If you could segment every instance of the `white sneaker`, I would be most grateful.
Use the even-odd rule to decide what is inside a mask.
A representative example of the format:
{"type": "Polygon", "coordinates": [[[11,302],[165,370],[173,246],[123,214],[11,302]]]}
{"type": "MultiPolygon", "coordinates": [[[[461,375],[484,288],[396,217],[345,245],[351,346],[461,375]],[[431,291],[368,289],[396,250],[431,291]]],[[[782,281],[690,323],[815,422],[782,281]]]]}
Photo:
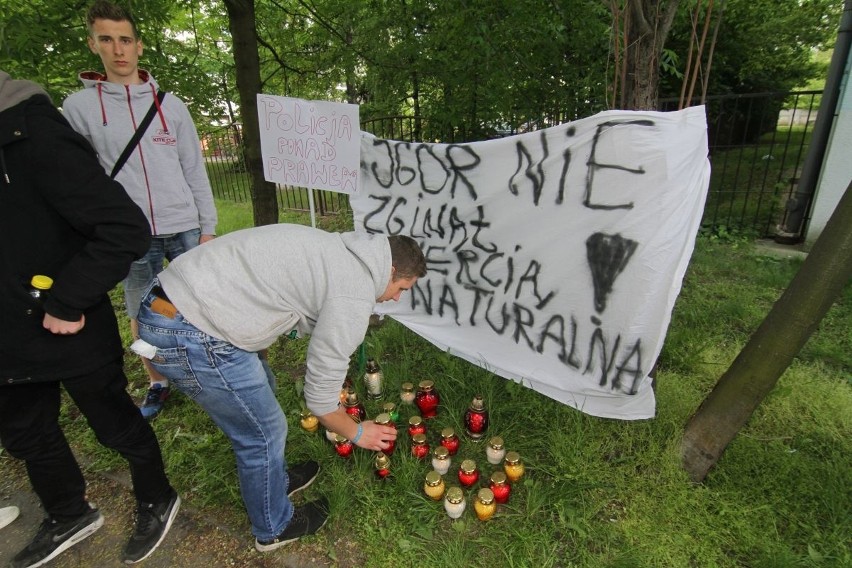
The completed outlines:
{"type": "Polygon", "coordinates": [[[0,530],[12,522],[18,517],[20,512],[18,506],[9,506],[7,507],[0,508],[0,530]]]}

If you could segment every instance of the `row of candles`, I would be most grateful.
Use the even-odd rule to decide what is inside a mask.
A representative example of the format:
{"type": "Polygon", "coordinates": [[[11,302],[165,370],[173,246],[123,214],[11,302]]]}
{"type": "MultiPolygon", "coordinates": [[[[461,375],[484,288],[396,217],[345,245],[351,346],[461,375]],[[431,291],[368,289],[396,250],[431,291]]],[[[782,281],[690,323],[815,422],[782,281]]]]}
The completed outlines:
{"type": "MultiPolygon", "coordinates": [[[[404,404],[415,404],[421,414],[409,417],[407,428],[411,445],[411,455],[423,461],[431,454],[432,471],[427,473],[423,487],[424,493],[433,500],[443,502],[446,513],[453,519],[460,518],[466,509],[466,499],[462,488],[471,490],[480,480],[480,470],[473,459],[461,460],[457,475],[460,486],[447,487],[443,476],[448,474],[451,464],[451,457],[458,452],[461,442],[453,427],[442,428],[440,435],[440,444],[431,451],[427,439],[427,428],[424,419],[430,421],[437,416],[440,398],[433,381],[425,380],[419,383],[416,392],[412,383],[401,384],[400,401],[404,404]]],[[[501,436],[493,436],[489,440],[485,450],[488,463],[494,465],[502,464],[502,471],[495,471],[489,477],[488,486],[476,490],[473,499],[473,509],[480,520],[488,520],[495,514],[498,504],[506,503],[511,493],[511,485],[524,475],[525,468],[518,452],[506,450],[501,436]]],[[[483,441],[488,427],[488,415],[482,396],[476,395],[464,414],[463,421],[467,438],[474,442],[483,441]]],[[[368,398],[378,400],[384,396],[382,371],[374,359],[368,359],[364,380],[368,398]]],[[[346,412],[357,422],[367,419],[366,409],[350,385],[341,391],[341,402],[346,412]]],[[[396,443],[392,441],[390,446],[377,454],[374,459],[375,475],[381,480],[391,475],[390,458],[396,448],[396,443]]],[[[352,441],[326,430],[326,436],[334,445],[336,453],[343,458],[349,458],[355,449],[352,441]]],[[[386,402],[373,422],[395,426],[400,417],[394,402],[386,402]]],[[[317,419],[306,410],[302,414],[301,425],[306,431],[315,432],[319,427],[317,419]]]]}

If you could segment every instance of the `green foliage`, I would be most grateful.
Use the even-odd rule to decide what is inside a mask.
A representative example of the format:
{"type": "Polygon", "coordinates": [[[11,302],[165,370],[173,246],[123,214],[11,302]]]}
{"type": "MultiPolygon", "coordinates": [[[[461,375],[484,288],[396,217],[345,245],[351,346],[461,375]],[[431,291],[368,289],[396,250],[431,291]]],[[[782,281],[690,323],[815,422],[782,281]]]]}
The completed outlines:
{"type": "Polygon", "coordinates": [[[46,0],[35,0],[31,2],[21,2],[13,0],[0,0],[0,13],[4,14],[0,22],[0,68],[16,79],[28,79],[42,84],[57,105],[80,85],[75,75],[87,66],[91,54],[85,44],[86,32],[82,9],[73,2],[53,2],[46,0]]]}
{"type": "Polygon", "coordinates": [[[678,79],[683,79],[684,73],[679,70],[680,60],[677,53],[670,49],[663,49],[660,58],[660,66],[663,74],[668,74],[678,79]]]}
{"type": "MultiPolygon", "coordinates": [[[[229,78],[234,64],[229,54],[229,40],[224,34],[228,24],[214,4],[189,1],[147,0],[143,2],[124,2],[137,22],[143,46],[140,67],[150,70],[160,86],[179,95],[184,100],[202,128],[214,120],[219,120],[228,101],[235,99],[234,82],[229,78]]],[[[0,67],[15,78],[33,80],[45,87],[58,106],[68,95],[82,87],[77,77],[83,70],[102,70],[101,61],[88,49],[85,16],[89,2],[37,0],[26,2],[0,0],[0,11],[4,16],[0,23],[0,67]]]]}
{"type": "Polygon", "coordinates": [[[608,13],[597,1],[569,0],[544,4],[530,0],[515,2],[472,0],[456,4],[453,8],[421,0],[403,3],[378,1],[354,3],[343,0],[327,0],[320,2],[257,2],[266,92],[303,97],[341,100],[361,104],[361,119],[413,113],[435,124],[434,130],[456,131],[466,138],[486,136],[498,128],[521,125],[528,120],[589,111],[589,104],[603,99],[600,71],[605,67],[608,13]]]}
{"type": "MultiPolygon", "coordinates": [[[[544,126],[603,110],[610,65],[611,14],[605,3],[597,0],[562,0],[541,3],[535,0],[467,0],[450,5],[421,0],[404,2],[331,0],[255,0],[263,93],[359,103],[362,119],[403,114],[421,116],[443,140],[485,138],[501,131],[529,128],[528,123],[544,126]]],[[[818,68],[810,63],[811,49],[828,46],[836,33],[840,4],[837,0],[728,0],[714,55],[710,93],[747,92],[790,89],[813,77],[818,68]]],[[[145,49],[140,64],[151,71],[163,87],[186,99],[201,131],[239,119],[231,37],[222,0],[127,0],[138,22],[145,49]]],[[[45,85],[57,103],[80,86],[75,76],[83,69],[100,69],[100,61],[87,49],[84,15],[88,3],[0,0],[4,18],[0,24],[0,67],[18,78],[31,79],[45,85]]],[[[662,94],[678,94],[687,54],[689,19],[686,9],[695,2],[684,2],[660,59],[663,76],[662,94]]]]}
{"type": "Polygon", "coordinates": [[[230,124],[235,120],[233,102],[238,100],[227,17],[218,2],[180,1],[158,0],[163,6],[159,12],[155,8],[157,3],[147,0],[134,5],[135,11],[153,16],[145,18],[141,24],[145,49],[140,65],[150,70],[163,88],[174,92],[184,100],[195,119],[200,131],[207,131],[223,124],[230,124]]]}
{"type": "MultiPolygon", "coordinates": [[[[725,0],[722,20],[713,54],[708,93],[712,95],[787,91],[802,86],[823,68],[812,60],[813,51],[833,44],[839,25],[842,2],[835,0],[725,0]]],[[[688,12],[681,10],[672,28],[666,47],[678,53],[684,66],[687,58],[691,25],[688,12]]],[[[661,82],[661,96],[679,96],[682,81],[663,76],[661,82]]],[[[719,14],[720,5],[717,1],[715,16],[719,14]]]]}

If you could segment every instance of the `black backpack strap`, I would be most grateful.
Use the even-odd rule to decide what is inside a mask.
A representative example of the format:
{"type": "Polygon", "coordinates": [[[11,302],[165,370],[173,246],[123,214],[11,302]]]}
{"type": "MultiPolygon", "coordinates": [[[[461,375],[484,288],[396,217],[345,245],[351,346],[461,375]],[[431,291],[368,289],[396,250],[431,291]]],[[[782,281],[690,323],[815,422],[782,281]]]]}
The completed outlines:
{"type": "MultiPolygon", "coordinates": [[[[142,136],[152,121],[157,110],[158,102],[154,101],[137,129],[113,167],[110,177],[114,179],[138,144],[142,136]]],[[[159,104],[161,104],[167,92],[158,90],[157,97],[159,104]]]]}

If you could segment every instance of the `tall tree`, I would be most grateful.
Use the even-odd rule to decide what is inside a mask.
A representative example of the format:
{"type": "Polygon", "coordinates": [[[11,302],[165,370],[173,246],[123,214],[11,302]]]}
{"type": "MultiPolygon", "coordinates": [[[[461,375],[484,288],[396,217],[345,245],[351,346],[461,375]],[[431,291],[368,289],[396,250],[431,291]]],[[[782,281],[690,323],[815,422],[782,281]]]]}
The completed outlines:
{"type": "Polygon", "coordinates": [[[617,64],[615,70],[617,79],[614,83],[616,87],[613,99],[616,108],[635,110],[656,110],[658,106],[661,55],[681,0],[609,0],[613,19],[613,50],[617,64]]]}
{"type": "Polygon", "coordinates": [[[243,142],[247,168],[252,181],[252,197],[254,222],[256,226],[278,223],[278,207],[275,184],[265,180],[260,145],[260,132],[257,108],[257,93],[262,93],[257,31],[255,25],[255,9],[254,0],[224,0],[229,19],[229,24],[233,45],[233,54],[236,67],[236,79],[240,103],[240,109],[243,126],[243,142]]]}
{"type": "Polygon", "coordinates": [[[851,182],[829,221],[793,280],[740,353],[687,424],[682,443],[683,465],[693,481],[700,482],[720,458],[723,452],[793,360],[852,276],[852,184],[851,182]]]}

